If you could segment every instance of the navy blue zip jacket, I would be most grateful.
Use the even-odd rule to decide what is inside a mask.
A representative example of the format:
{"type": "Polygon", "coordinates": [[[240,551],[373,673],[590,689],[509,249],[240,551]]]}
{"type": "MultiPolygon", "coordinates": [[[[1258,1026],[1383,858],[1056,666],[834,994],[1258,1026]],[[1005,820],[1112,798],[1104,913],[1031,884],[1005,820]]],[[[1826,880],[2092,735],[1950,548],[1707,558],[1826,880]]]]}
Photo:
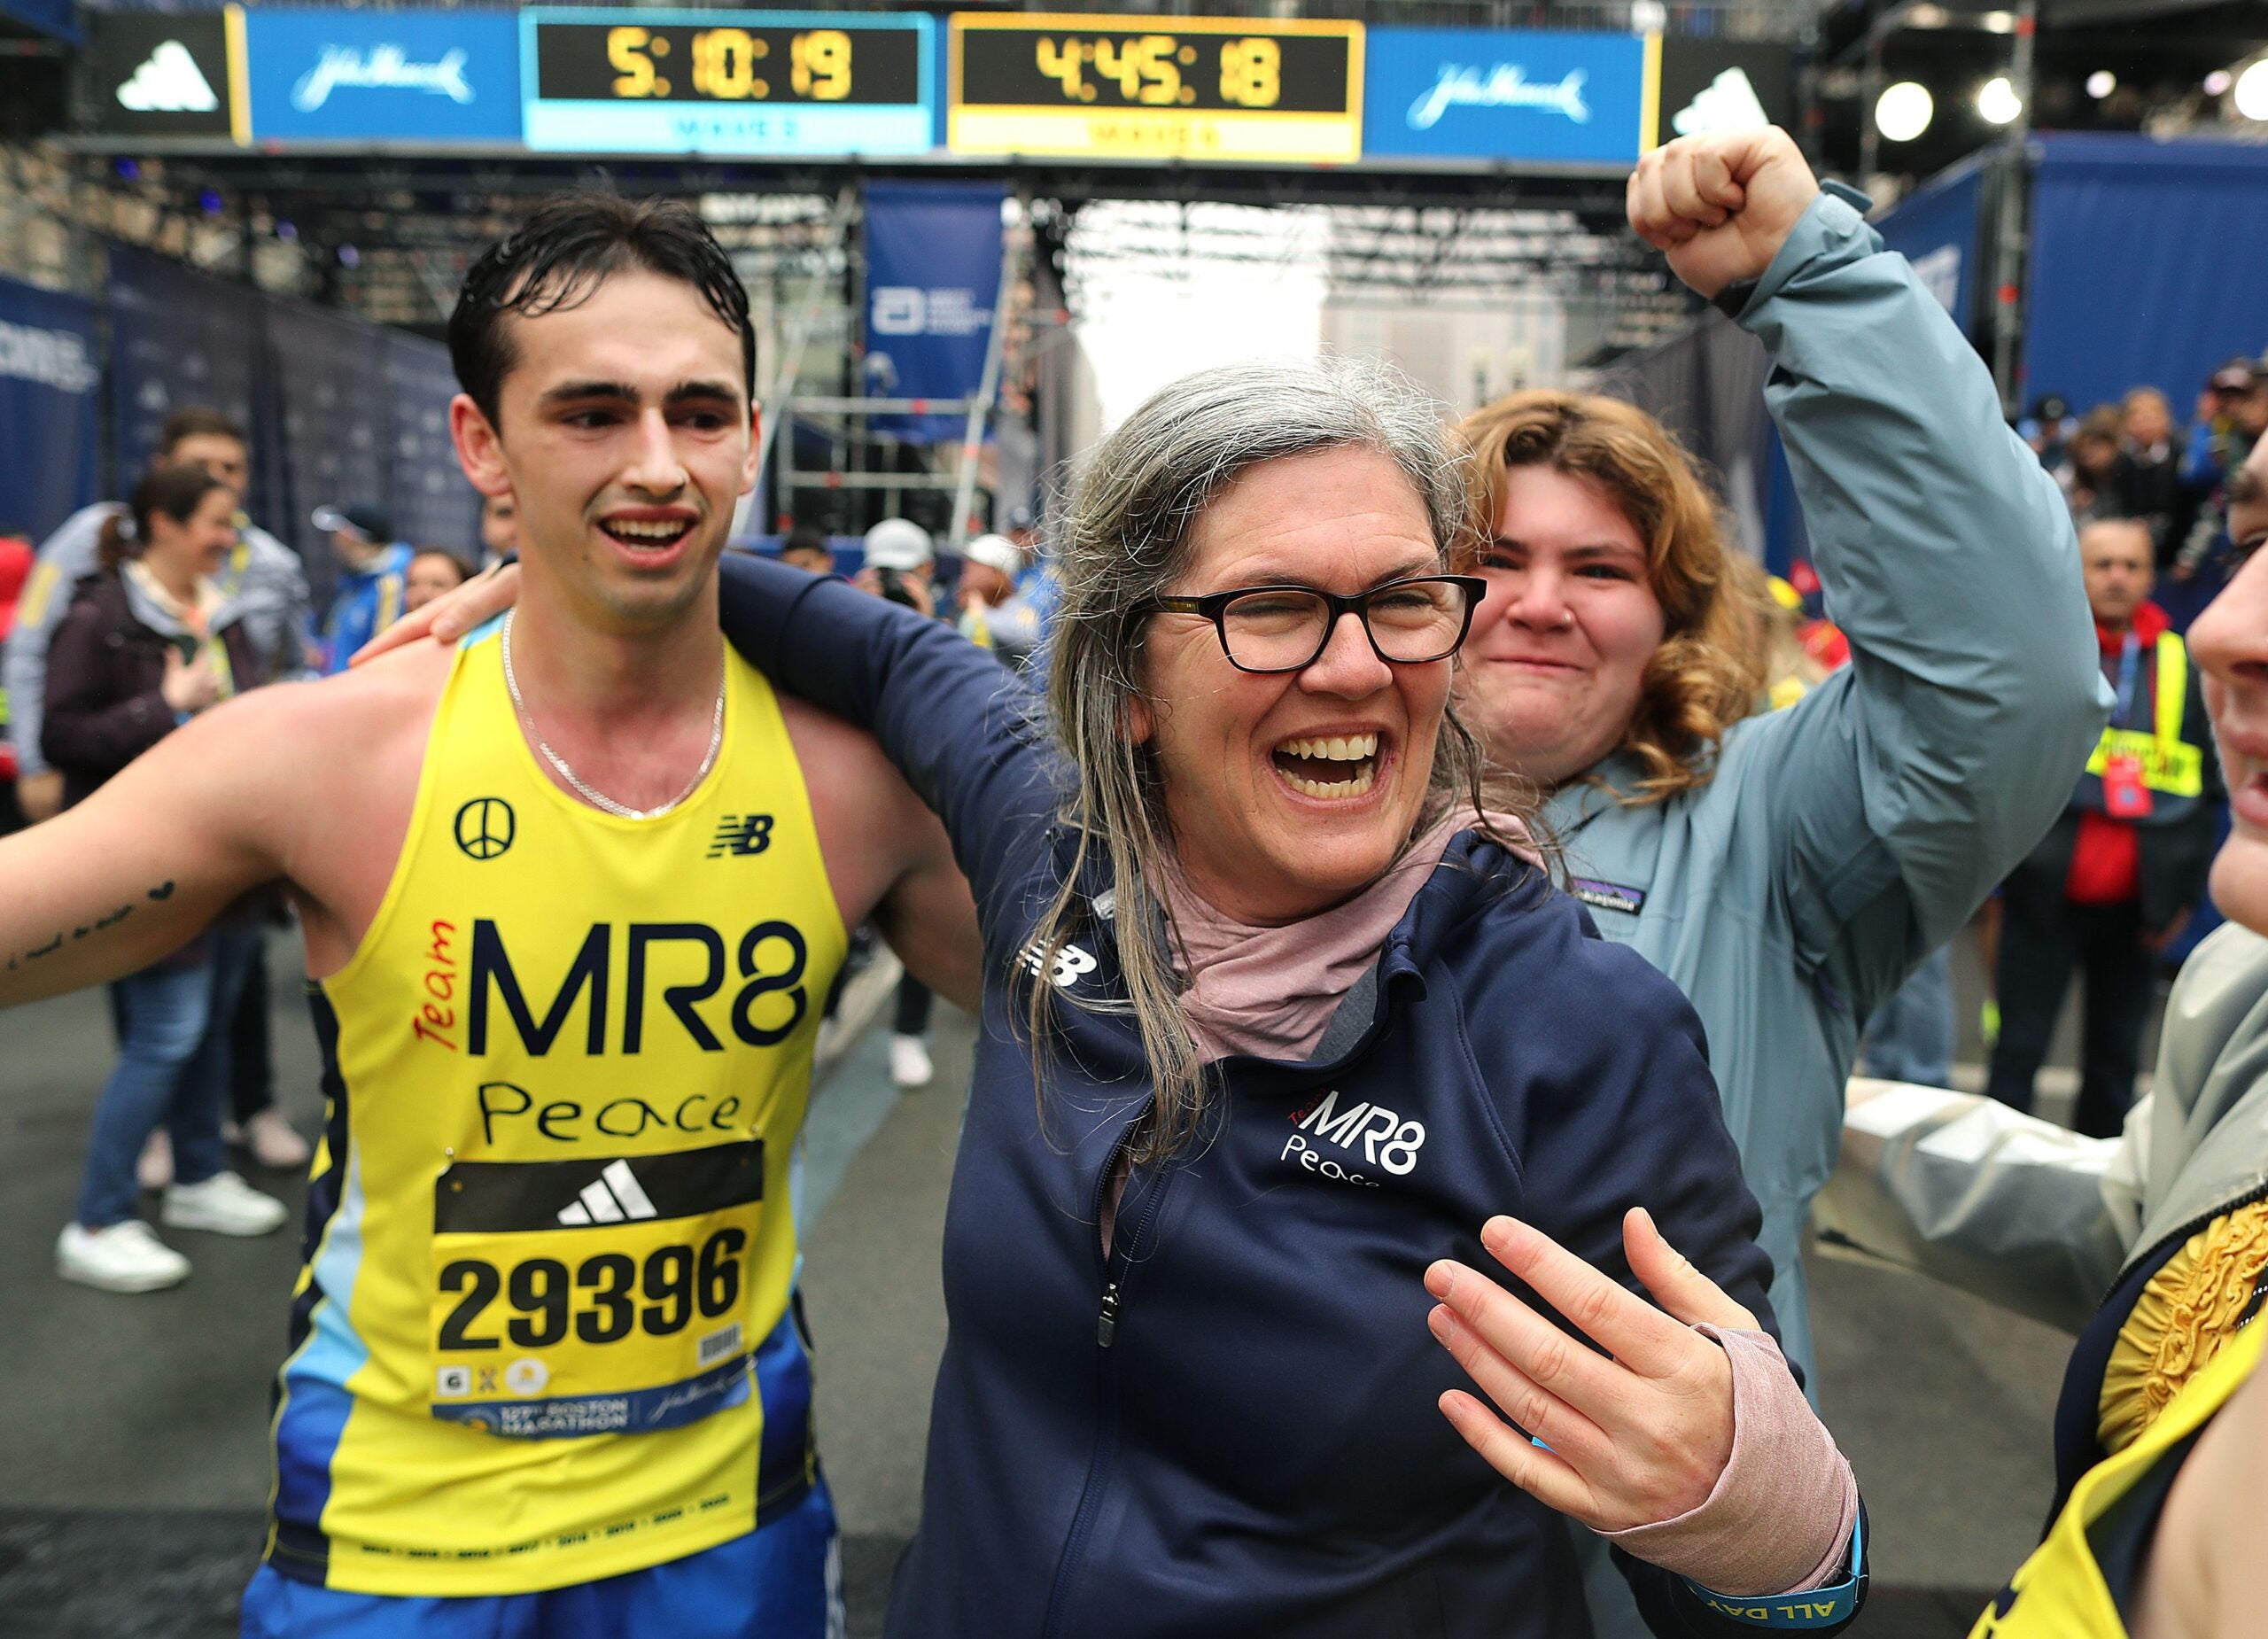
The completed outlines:
{"type": "MultiPolygon", "coordinates": [[[[933,1404],[920,1530],[898,1572],[886,1632],[897,1639],[1161,1639],[1167,1635],[1268,1635],[1270,1639],[1563,1639],[1591,1631],[1564,1523],[1472,1454],[1436,1407],[1441,1391],[1471,1383],[1428,1332],[1425,1268],[1443,1256],[1500,1274],[1477,1239],[1490,1215],[1515,1213],[1627,1286],[1619,1223],[1630,1205],[1647,1205],[1671,1241],[1752,1312],[1767,1317],[1769,1269],[1691,1009],[1641,957],[1598,938],[1583,911],[1525,861],[1471,832],[1459,835],[1385,944],[1368,1024],[1308,1064],[1233,1057],[1205,1141],[1130,1177],[1106,1262],[1098,1229],[1104,1185],[1152,1094],[1132,1018],[1062,1005],[1038,1099],[1014,973],[1076,843],[1057,818],[1064,766],[1031,723],[1032,698],[975,645],[843,583],[738,557],[725,565],[724,625],[734,644],[781,685],[868,729],[946,824],[980,909],[988,981],[969,1107],[951,1188],[943,1258],[950,1329],[933,1404]]],[[[1043,976],[1074,1004],[1120,998],[1115,929],[1122,914],[1096,877],[1074,940],[1043,976]]],[[[1642,1606],[1662,1634],[1733,1632],[1668,1572],[1623,1558],[1642,1606]]]]}

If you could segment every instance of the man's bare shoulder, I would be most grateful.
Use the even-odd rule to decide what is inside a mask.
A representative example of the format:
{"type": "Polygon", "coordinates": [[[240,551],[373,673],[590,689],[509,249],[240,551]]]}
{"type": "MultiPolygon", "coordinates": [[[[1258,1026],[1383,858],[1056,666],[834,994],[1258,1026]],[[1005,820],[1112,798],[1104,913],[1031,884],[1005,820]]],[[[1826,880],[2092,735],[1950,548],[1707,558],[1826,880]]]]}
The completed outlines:
{"type": "Polygon", "coordinates": [[[809,703],[782,695],[780,703],[803,778],[827,874],[846,925],[855,925],[874,913],[906,872],[951,867],[944,832],[869,734],[809,703]]]}
{"type": "Polygon", "coordinates": [[[246,772],[305,779],[328,771],[369,768],[377,750],[412,737],[422,742],[449,673],[452,652],[438,644],[420,643],[388,654],[368,664],[327,679],[272,685],[239,696],[200,719],[178,737],[184,751],[194,749],[221,757],[246,772]]]}
{"type": "Polygon", "coordinates": [[[809,785],[823,781],[856,789],[871,796],[911,795],[901,777],[869,733],[811,703],[782,693],[778,697],[785,725],[809,785]]]}

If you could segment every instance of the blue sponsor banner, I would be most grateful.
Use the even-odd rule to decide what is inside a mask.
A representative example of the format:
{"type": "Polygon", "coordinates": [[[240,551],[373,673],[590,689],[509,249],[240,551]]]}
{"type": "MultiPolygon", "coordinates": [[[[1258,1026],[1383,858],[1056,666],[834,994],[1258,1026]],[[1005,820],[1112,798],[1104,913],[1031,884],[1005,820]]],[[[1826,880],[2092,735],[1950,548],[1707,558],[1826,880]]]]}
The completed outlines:
{"type": "Polygon", "coordinates": [[[0,277],[0,534],[20,532],[42,538],[73,512],[95,500],[99,371],[94,341],[93,304],[74,296],[54,293],[0,277]]]}
{"type": "MultiPolygon", "coordinates": [[[[960,399],[977,392],[990,343],[1003,257],[1002,212],[1006,189],[998,183],[904,183],[869,181],[865,187],[865,245],[867,260],[866,349],[868,378],[877,397],[960,399]]],[[[964,416],[908,416],[901,435],[918,441],[951,442],[965,433],[964,416]]]]}
{"type": "Polygon", "coordinates": [[[1915,192],[1873,224],[1889,248],[1906,255],[1919,277],[1972,341],[1981,336],[1977,313],[1981,167],[1977,161],[1965,161],[1915,192]]]}
{"type": "Polygon", "coordinates": [[[529,7],[518,12],[524,144],[535,151],[843,157],[926,154],[936,143],[937,20],[923,14],[665,10],[641,6],[620,9],[529,7]]]}
{"type": "Polygon", "coordinates": [[[330,540],[310,517],[318,507],[389,501],[396,436],[391,400],[388,333],[377,327],[327,309],[263,297],[259,314],[263,334],[266,490],[272,506],[260,521],[301,554],[320,607],[329,602],[338,569],[330,540]]]}
{"type": "Polygon", "coordinates": [[[1645,86],[1645,41],[1636,36],[1604,34],[1373,28],[1366,35],[1363,149],[1365,158],[1402,156],[1576,164],[1634,164],[1640,153],[1645,86]]]}
{"type": "Polygon", "coordinates": [[[2257,354],[2264,328],[2255,271],[2268,261],[2268,167],[2257,144],[2205,137],[2164,141],[2133,133],[2044,133],[2035,136],[2024,347],[2026,396],[2055,392],[2080,407],[2117,400],[2134,385],[2156,385],[2180,412],[2194,402],[2199,384],[2231,356],[2257,354]],[[2105,315],[2136,315],[2124,323],[2105,315]]]}
{"type": "Polygon", "coordinates": [[[167,416],[190,405],[218,409],[253,431],[252,487],[245,506],[256,521],[268,522],[277,498],[266,486],[276,472],[273,443],[256,408],[256,372],[260,344],[260,296],[248,287],[196,273],[156,254],[114,245],[108,252],[117,474],[120,491],[129,490],[155,456],[167,416]]]}
{"type": "Polygon", "coordinates": [[[245,12],[252,136],[256,142],[377,141],[517,144],[522,131],[516,19],[509,12],[344,11],[250,8],[245,12]]]}
{"type": "Polygon", "coordinates": [[[448,406],[458,387],[446,346],[400,330],[384,334],[392,416],[391,494],[397,534],[416,545],[442,547],[477,564],[481,555],[478,530],[479,497],[462,471],[449,432],[448,406]]]}

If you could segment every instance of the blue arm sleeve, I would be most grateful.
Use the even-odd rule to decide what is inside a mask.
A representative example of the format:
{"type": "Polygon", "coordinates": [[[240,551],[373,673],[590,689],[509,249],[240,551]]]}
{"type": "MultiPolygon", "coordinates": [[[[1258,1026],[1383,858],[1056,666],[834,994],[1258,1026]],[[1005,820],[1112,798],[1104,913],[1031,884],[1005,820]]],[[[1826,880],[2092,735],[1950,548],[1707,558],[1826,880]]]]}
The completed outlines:
{"type": "Polygon", "coordinates": [[[1766,397],[1785,444],[1832,617],[1850,637],[1850,672],[1753,731],[1773,748],[1753,772],[1777,808],[1798,928],[1816,956],[1831,954],[1856,916],[1900,888],[1908,949],[1876,978],[1894,983],[1907,963],[1944,940],[2052,824],[2109,713],[2068,509],[2053,479],[2004,422],[1988,372],[1943,310],[1845,200],[1829,192],[1813,204],[1740,315],[1771,355],[1766,397]]]}
{"type": "Polygon", "coordinates": [[[944,822],[961,869],[968,876],[988,941],[1013,914],[1012,886],[1032,874],[1059,803],[1058,762],[1047,750],[1037,726],[1037,701],[994,657],[935,621],[831,578],[820,578],[751,555],[732,555],[721,566],[721,621],[728,641],[778,686],[870,732],[914,789],[944,822]]]}

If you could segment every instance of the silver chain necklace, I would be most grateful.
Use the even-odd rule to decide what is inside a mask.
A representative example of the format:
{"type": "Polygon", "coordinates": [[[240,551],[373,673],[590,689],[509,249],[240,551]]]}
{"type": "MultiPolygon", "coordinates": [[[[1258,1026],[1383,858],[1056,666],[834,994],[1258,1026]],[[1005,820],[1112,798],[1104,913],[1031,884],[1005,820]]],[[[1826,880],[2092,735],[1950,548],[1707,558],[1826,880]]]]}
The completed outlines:
{"type": "Polygon", "coordinates": [[[649,809],[635,809],[608,796],[587,784],[541,736],[526,705],[517,679],[512,656],[513,613],[507,613],[501,630],[501,663],[508,690],[522,725],[540,752],[575,793],[595,808],[614,816],[637,821],[665,816],[684,802],[709,774],[720,750],[726,695],[726,680],[721,674],[712,719],[711,739],[702,762],[686,786],[670,801],[649,809]]]}

